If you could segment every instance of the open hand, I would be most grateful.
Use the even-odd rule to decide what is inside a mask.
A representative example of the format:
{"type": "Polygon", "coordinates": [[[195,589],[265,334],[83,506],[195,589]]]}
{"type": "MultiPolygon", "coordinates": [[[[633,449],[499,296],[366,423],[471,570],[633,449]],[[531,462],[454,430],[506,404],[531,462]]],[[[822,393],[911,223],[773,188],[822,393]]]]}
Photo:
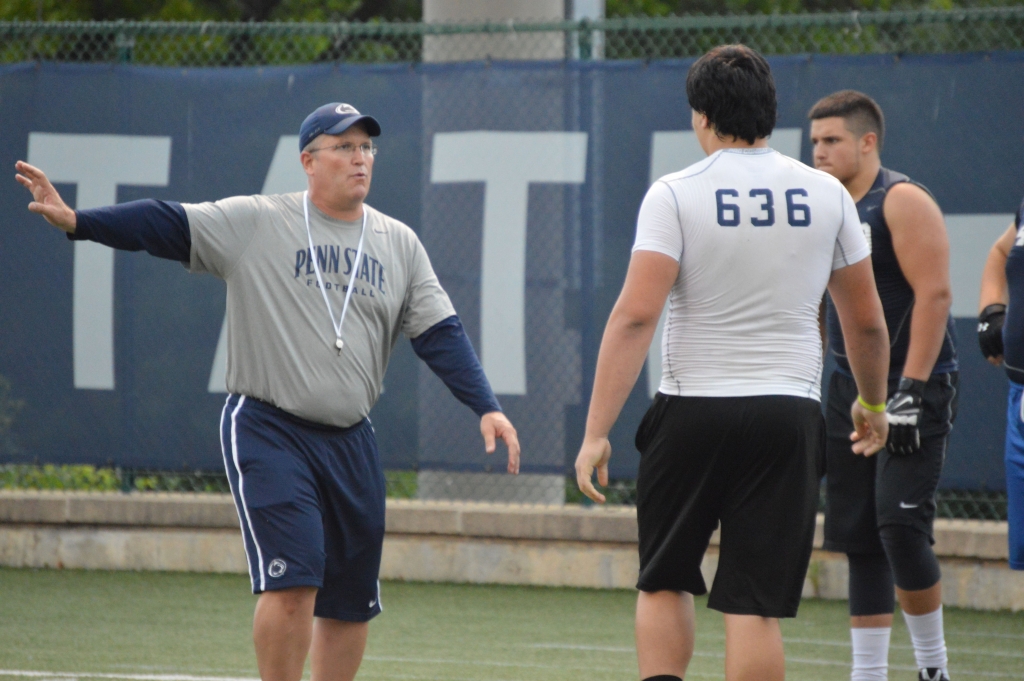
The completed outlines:
{"type": "Polygon", "coordinates": [[[30,211],[41,215],[51,224],[68,233],[74,233],[76,225],[76,216],[74,210],[66,205],[43,171],[23,161],[18,161],[15,166],[17,171],[16,180],[31,192],[34,200],[27,206],[30,211]]]}
{"type": "Polygon", "coordinates": [[[508,472],[515,475],[519,474],[520,460],[520,447],[515,429],[507,417],[500,411],[486,413],[480,420],[480,430],[485,442],[485,451],[489,454],[495,453],[496,445],[496,438],[501,438],[505,443],[508,450],[508,461],[507,468],[508,472]]]}
{"type": "Polygon", "coordinates": [[[604,503],[606,499],[604,495],[597,491],[592,482],[593,473],[596,467],[598,482],[601,486],[607,486],[609,481],[608,464],[611,454],[611,445],[607,438],[586,437],[582,445],[575,464],[578,488],[589,498],[599,503],[604,503]]]}
{"type": "Polygon", "coordinates": [[[849,436],[853,443],[852,449],[855,454],[866,456],[872,456],[886,445],[889,428],[888,418],[885,412],[872,412],[855,401],[851,409],[852,420],[856,430],[849,436]]]}

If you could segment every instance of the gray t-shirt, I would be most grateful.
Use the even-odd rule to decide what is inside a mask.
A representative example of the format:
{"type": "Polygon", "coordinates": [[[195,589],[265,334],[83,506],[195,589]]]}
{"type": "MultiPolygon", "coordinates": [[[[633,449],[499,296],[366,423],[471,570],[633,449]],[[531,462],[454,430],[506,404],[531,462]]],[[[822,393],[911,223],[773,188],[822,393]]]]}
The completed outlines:
{"type": "MultiPolygon", "coordinates": [[[[232,197],[212,203],[184,204],[192,239],[190,271],[210,273],[227,282],[227,389],[232,392],[257,398],[310,421],[342,427],[352,426],[367,415],[379,396],[389,357],[401,331],[411,339],[456,312],[440,285],[420,240],[408,226],[366,205],[367,222],[362,261],[355,269],[355,285],[342,330],[344,350],[337,353],[335,332],[314,271],[303,214],[303,193],[299,193],[232,197]]],[[[339,319],[356,254],[362,221],[346,222],[330,218],[309,201],[310,227],[315,253],[336,323],[339,319]]]]}

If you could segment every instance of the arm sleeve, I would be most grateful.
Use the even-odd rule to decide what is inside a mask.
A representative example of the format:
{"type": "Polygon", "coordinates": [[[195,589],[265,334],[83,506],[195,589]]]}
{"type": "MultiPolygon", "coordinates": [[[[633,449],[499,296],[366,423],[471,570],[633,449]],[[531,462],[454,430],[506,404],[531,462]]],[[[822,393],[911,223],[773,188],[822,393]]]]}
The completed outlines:
{"type": "Polygon", "coordinates": [[[406,246],[410,249],[409,260],[409,278],[403,308],[402,331],[408,338],[415,338],[439,322],[456,314],[447,294],[441,286],[433,269],[425,249],[413,232],[409,229],[408,234],[410,241],[406,246]]]}
{"type": "Polygon", "coordinates": [[[838,233],[834,250],[832,270],[837,270],[856,263],[870,256],[870,248],[866,239],[854,201],[848,191],[840,185],[842,206],[842,223],[838,233]]]}
{"type": "Polygon", "coordinates": [[[410,341],[414,351],[445,384],[458,400],[472,409],[478,416],[502,410],[496,398],[475,352],[458,317],[453,315],[434,325],[410,341]]]}
{"type": "Polygon", "coordinates": [[[148,199],[104,207],[76,211],[76,228],[74,233],[67,235],[70,240],[88,240],[117,249],[131,251],[145,251],[158,257],[185,262],[190,261],[191,239],[187,217],[181,203],[148,199]]]}
{"type": "Polygon", "coordinates": [[[227,279],[256,235],[261,215],[261,204],[258,196],[236,196],[213,202],[194,204],[183,204],[190,228],[191,242],[189,269],[194,272],[208,272],[222,279],[227,279]]]}
{"type": "Polygon", "coordinates": [[[677,262],[681,260],[684,246],[682,229],[677,199],[671,187],[662,180],[653,184],[646,194],[639,211],[635,241],[632,251],[644,250],[658,252],[674,258],[677,262]]]}

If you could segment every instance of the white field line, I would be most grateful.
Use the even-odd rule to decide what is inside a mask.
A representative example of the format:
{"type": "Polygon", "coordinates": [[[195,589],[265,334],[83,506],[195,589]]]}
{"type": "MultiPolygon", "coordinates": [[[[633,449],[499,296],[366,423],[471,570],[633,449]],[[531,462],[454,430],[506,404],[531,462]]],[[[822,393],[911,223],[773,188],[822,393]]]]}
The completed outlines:
{"type": "MultiPolygon", "coordinates": [[[[954,664],[951,667],[951,674],[955,674],[959,678],[965,677],[970,678],[982,677],[991,678],[1009,678],[1020,679],[1020,673],[976,671],[962,668],[954,664]]],[[[791,657],[786,655],[786,663],[793,662],[803,664],[821,666],[840,666],[849,667],[849,662],[840,662],[791,657]]],[[[890,670],[914,672],[918,671],[917,666],[893,665],[889,665],[890,670]]]]}
{"type": "MultiPolygon", "coordinates": [[[[1024,653],[1014,652],[993,651],[967,648],[948,647],[948,653],[951,655],[964,655],[979,656],[1000,657],[1014,659],[1024,659],[1024,653]]],[[[850,642],[844,641],[792,638],[786,638],[785,643],[796,643],[800,644],[850,648],[850,642]]],[[[913,645],[904,645],[890,644],[890,650],[900,650],[913,651],[913,645]]]]}
{"type": "MultiPolygon", "coordinates": [[[[538,649],[548,649],[571,650],[635,654],[635,648],[622,646],[603,646],[579,644],[530,644],[526,647],[538,649]]],[[[952,668],[958,676],[1002,678],[1019,678],[1020,674],[978,671],[964,669],[954,663],[952,668]]],[[[819,666],[834,666],[847,667],[850,663],[845,661],[813,659],[786,655],[786,662],[819,666]]],[[[977,651],[968,651],[951,649],[950,654],[966,654],[989,655],[996,657],[1024,658],[1023,654],[977,651]]],[[[832,646],[849,648],[849,644],[835,641],[807,639],[786,639],[787,642],[797,642],[807,644],[832,646]]],[[[694,657],[707,657],[723,659],[725,654],[716,652],[694,651],[694,657]]],[[[918,671],[916,667],[897,665],[889,665],[890,669],[898,671],[918,671]]],[[[898,646],[901,648],[912,649],[912,646],[898,646]]]]}
{"type": "Polygon", "coordinates": [[[634,646],[608,646],[577,644],[539,643],[537,644],[528,644],[526,647],[537,649],[573,650],[624,653],[634,654],[636,650],[634,646]]]}
{"type": "Polygon", "coordinates": [[[132,681],[260,681],[260,679],[251,677],[204,676],[181,674],[142,674],[120,673],[72,672],[20,670],[6,670],[0,669],[0,676],[8,676],[28,678],[63,679],[76,679],[80,678],[95,679],[112,679],[132,681]]]}
{"type": "MultiPolygon", "coordinates": [[[[201,676],[178,674],[147,674],[39,671],[31,670],[0,670],[0,676],[9,676],[27,678],[56,679],[89,679],[98,678],[134,681],[260,681],[259,679],[244,677],[201,676]]],[[[376,673],[365,668],[360,671],[360,677],[390,679],[409,679],[423,681],[477,681],[478,677],[456,677],[446,674],[442,676],[396,673],[392,672],[376,673]]],[[[692,671],[689,676],[704,678],[717,678],[719,674],[700,674],[692,671]]],[[[454,660],[436,660],[437,663],[458,663],[454,660]]],[[[490,681],[520,681],[511,679],[507,680],[494,679],[490,681]]],[[[509,665],[513,666],[540,666],[538,665],[509,665]]],[[[390,658],[386,661],[404,661],[390,658]]],[[[551,665],[557,669],[566,667],[551,665]]]]}
{"type": "MultiPolygon", "coordinates": [[[[20,670],[0,670],[0,676],[44,679],[48,680],[105,679],[128,681],[260,681],[252,677],[176,674],[149,674],[20,670]]],[[[561,669],[592,670],[589,666],[510,662],[381,656],[365,656],[365,661],[394,663],[465,665],[508,668],[561,669]]],[[[534,649],[569,650],[618,653],[635,655],[635,648],[631,646],[604,646],[580,644],[538,643],[525,646],[534,649]]],[[[1007,652],[951,649],[951,654],[989,655],[995,657],[1017,659],[1024,658],[1024,654],[1007,652]]],[[[824,660],[787,656],[787,662],[819,666],[849,666],[847,661],[824,660]]],[[[974,677],[999,678],[1018,678],[1019,674],[977,671],[964,669],[954,666],[958,674],[974,677]]],[[[849,642],[813,639],[785,639],[789,642],[810,645],[849,648],[849,642]]],[[[724,655],[720,652],[694,651],[694,657],[723,659],[724,655]]],[[[391,673],[387,677],[429,680],[436,677],[405,674],[398,675],[391,673]]],[[[901,671],[917,671],[914,667],[891,665],[891,669],[901,671]]],[[[911,649],[911,646],[892,646],[898,649],[911,649]]],[[[375,676],[371,670],[367,669],[363,672],[375,676]]],[[[446,675],[446,679],[456,680],[446,675]]]]}
{"type": "Polygon", "coordinates": [[[586,671],[594,671],[591,666],[534,663],[489,661],[425,658],[416,658],[381,656],[365,656],[364,660],[379,662],[391,662],[425,664],[442,664],[468,666],[477,666],[510,668],[514,669],[521,668],[546,669],[572,669],[586,671]]]}
{"type": "MultiPolygon", "coordinates": [[[[359,673],[359,678],[404,679],[414,679],[424,681],[478,681],[478,677],[456,677],[445,674],[443,677],[432,675],[410,674],[403,674],[387,672],[376,672],[368,671],[364,668],[360,668],[359,673]]],[[[492,679],[488,681],[516,681],[511,679],[492,679]]]]}
{"type": "Polygon", "coordinates": [[[1024,659],[1024,654],[1020,653],[996,651],[986,651],[971,649],[949,648],[947,652],[951,655],[967,655],[983,657],[995,657],[1015,659],[1024,659]]]}
{"type": "MultiPolygon", "coordinates": [[[[478,681],[479,677],[454,677],[447,674],[443,676],[408,674],[398,674],[389,672],[381,673],[375,673],[361,668],[359,674],[359,678],[408,679],[415,679],[425,681],[478,681]]],[[[712,678],[721,679],[721,673],[700,673],[690,670],[687,674],[687,678],[693,677],[698,678],[712,678]]],[[[490,678],[488,681],[521,681],[521,679],[509,679],[505,680],[490,678]]]]}
{"type": "MultiPolygon", "coordinates": [[[[565,650],[569,650],[593,652],[604,652],[621,653],[635,655],[636,651],[635,647],[613,646],[607,646],[576,644],[547,644],[542,643],[538,644],[529,644],[525,647],[536,649],[565,650]]],[[[719,652],[712,652],[696,650],[693,654],[694,657],[702,657],[724,659],[724,654],[719,652]]]]}
{"type": "Polygon", "coordinates": [[[986,632],[979,632],[957,631],[951,632],[947,630],[946,633],[947,638],[955,638],[960,636],[986,638],[995,638],[1015,640],[1024,641],[1024,634],[1006,634],[986,632]]]}

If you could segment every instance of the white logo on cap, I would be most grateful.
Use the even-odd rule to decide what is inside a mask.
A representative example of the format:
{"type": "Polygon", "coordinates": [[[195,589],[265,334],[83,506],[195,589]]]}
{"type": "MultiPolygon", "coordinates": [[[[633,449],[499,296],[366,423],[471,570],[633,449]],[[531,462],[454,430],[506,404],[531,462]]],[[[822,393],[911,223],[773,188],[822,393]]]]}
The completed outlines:
{"type": "Polygon", "coordinates": [[[342,103],[337,106],[335,110],[337,114],[358,114],[359,112],[352,106],[348,104],[342,103]]]}

